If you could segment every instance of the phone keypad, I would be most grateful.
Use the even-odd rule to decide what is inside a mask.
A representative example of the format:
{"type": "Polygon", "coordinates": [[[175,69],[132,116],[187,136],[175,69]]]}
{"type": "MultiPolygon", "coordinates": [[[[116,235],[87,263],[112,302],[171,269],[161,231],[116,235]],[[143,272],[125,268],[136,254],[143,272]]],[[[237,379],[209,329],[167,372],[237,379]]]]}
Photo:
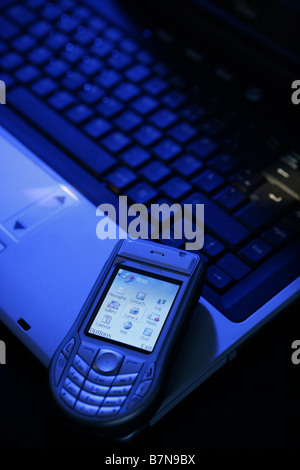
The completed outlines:
{"type": "MultiPolygon", "coordinates": [[[[138,386],[134,396],[128,401],[128,396],[139,375],[143,362],[124,356],[117,352],[104,348],[99,351],[98,348],[83,343],[80,346],[69,368],[67,376],[64,381],[60,394],[64,403],[81,414],[87,416],[94,416],[100,418],[107,418],[117,415],[126,402],[129,408],[135,406],[148,391],[151,385],[154,374],[154,364],[150,364],[143,376],[142,380],[138,386]]],[[[62,350],[57,360],[55,372],[55,381],[57,385],[65,369],[67,361],[71,354],[75,342],[73,338],[65,346],[62,350]]]]}

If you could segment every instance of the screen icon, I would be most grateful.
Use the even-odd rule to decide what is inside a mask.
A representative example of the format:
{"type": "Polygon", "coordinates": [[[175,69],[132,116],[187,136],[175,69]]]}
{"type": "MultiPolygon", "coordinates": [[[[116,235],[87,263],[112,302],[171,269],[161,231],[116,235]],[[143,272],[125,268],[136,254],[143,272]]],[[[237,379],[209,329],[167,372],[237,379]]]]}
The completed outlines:
{"type": "Polygon", "coordinates": [[[166,303],[166,299],[158,299],[157,302],[157,304],[162,305],[164,305],[166,303]]]}
{"type": "Polygon", "coordinates": [[[108,324],[109,324],[112,318],[110,315],[104,315],[102,319],[102,322],[108,324]]]}
{"type": "Polygon", "coordinates": [[[108,307],[116,310],[120,307],[120,303],[116,301],[111,301],[108,305],[108,307]]]}
{"type": "Polygon", "coordinates": [[[135,315],[139,314],[139,310],[140,311],[138,307],[132,307],[129,311],[130,314],[135,315]]]}
{"type": "Polygon", "coordinates": [[[146,293],[144,292],[139,291],[136,296],[136,299],[140,300],[144,300],[146,296],[146,293]]]}
{"type": "Polygon", "coordinates": [[[134,280],[134,276],[132,274],[128,273],[123,273],[125,274],[121,274],[123,275],[121,276],[123,280],[127,283],[129,283],[133,281],[134,280]]]}
{"type": "Polygon", "coordinates": [[[122,286],[119,286],[116,292],[119,294],[124,294],[126,290],[126,288],[122,286]]]}
{"type": "Polygon", "coordinates": [[[160,320],[160,315],[159,315],[155,313],[151,313],[153,314],[149,314],[147,317],[149,320],[157,322],[160,320]]]}
{"type": "Polygon", "coordinates": [[[151,336],[151,335],[153,331],[153,329],[147,328],[145,328],[143,334],[145,336],[149,336],[147,337],[151,336]]]}

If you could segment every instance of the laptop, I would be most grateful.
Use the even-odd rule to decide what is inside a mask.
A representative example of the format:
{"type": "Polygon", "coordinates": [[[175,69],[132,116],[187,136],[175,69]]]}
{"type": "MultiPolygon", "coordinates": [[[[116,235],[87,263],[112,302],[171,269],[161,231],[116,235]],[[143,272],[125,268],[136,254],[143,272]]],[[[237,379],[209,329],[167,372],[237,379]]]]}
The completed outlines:
{"type": "MultiPolygon", "coordinates": [[[[0,71],[2,105],[0,109],[0,317],[1,321],[32,353],[46,367],[73,323],[117,240],[98,240],[96,207],[108,202],[117,208],[120,195],[127,196],[129,202],[150,205],[154,202],[204,204],[204,244],[197,254],[207,262],[207,279],[172,372],[163,402],[149,424],[153,426],[217,370],[221,368],[253,334],[299,297],[300,285],[300,205],[299,140],[292,84],[299,76],[299,5],[292,0],[269,2],[242,1],[166,0],[159,2],[122,2],[89,0],[28,1],[1,1],[0,20],[0,71]]],[[[174,236],[157,242],[182,248],[185,241],[174,236]]]]}

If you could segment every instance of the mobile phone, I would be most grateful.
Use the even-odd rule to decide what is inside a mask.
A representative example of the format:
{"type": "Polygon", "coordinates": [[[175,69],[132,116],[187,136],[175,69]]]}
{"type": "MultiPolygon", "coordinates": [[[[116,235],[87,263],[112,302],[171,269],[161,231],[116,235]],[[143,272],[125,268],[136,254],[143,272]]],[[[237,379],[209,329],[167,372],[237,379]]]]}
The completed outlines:
{"type": "Polygon", "coordinates": [[[184,334],[184,329],[199,300],[205,276],[205,266],[202,260],[194,253],[159,245],[149,241],[125,239],[117,243],[73,326],[51,360],[50,367],[50,386],[56,400],[65,413],[80,424],[92,428],[102,435],[113,437],[121,437],[135,432],[144,427],[159,405],[166,378],[171,367],[175,347],[184,334]]]}

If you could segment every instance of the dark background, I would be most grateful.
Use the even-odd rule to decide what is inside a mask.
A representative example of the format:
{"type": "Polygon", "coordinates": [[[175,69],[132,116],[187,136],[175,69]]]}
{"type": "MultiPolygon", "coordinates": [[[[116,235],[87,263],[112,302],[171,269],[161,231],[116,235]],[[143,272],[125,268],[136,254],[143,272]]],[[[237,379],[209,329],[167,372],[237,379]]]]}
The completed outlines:
{"type": "Polygon", "coordinates": [[[1,418],[0,445],[1,450],[97,450],[97,458],[100,463],[113,454],[121,456],[148,456],[156,453],[195,454],[198,464],[202,450],[242,449],[285,450],[300,449],[300,365],[294,365],[291,360],[292,351],[291,344],[296,339],[300,339],[299,301],[278,316],[258,333],[240,350],[234,360],[228,363],[152,428],[148,429],[128,443],[117,443],[79,433],[65,422],[53,402],[49,392],[47,372],[25,348],[11,334],[6,328],[0,326],[0,339],[6,342],[7,364],[0,366],[0,414],[1,418]]]}

